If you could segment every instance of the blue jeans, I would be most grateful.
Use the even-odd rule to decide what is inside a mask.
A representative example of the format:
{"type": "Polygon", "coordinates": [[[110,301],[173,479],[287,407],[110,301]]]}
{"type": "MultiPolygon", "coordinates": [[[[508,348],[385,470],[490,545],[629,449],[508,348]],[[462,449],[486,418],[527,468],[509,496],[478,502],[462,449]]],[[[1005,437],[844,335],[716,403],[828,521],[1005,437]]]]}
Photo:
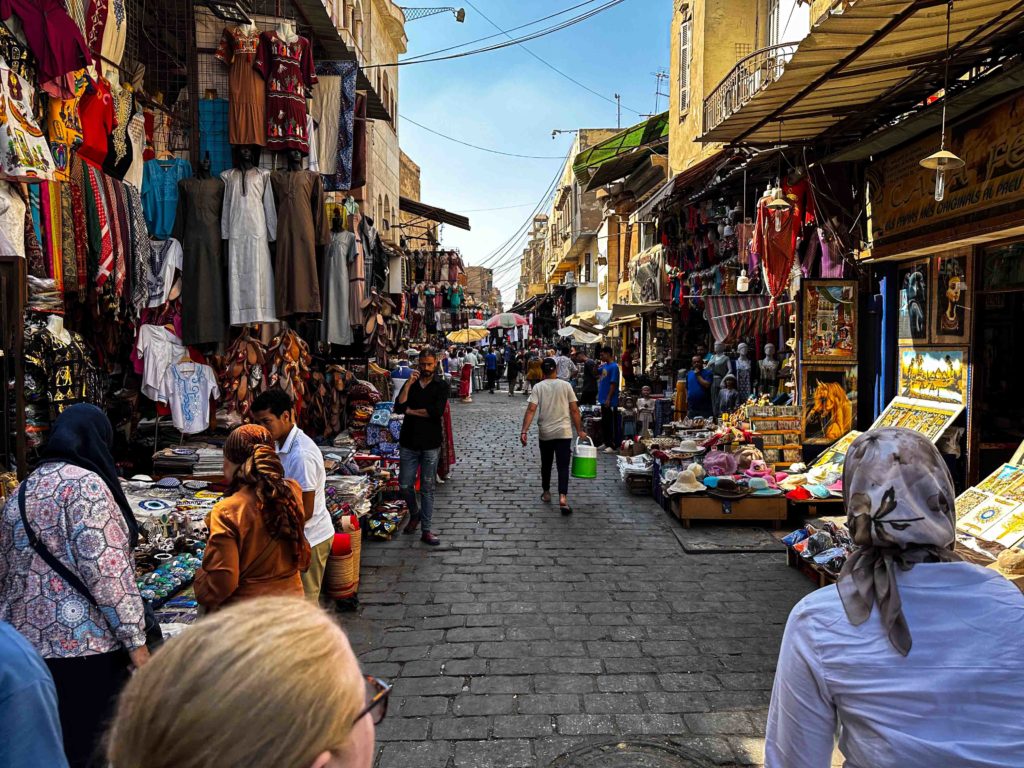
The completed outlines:
{"type": "Polygon", "coordinates": [[[421,531],[428,533],[431,529],[435,481],[440,452],[440,448],[419,451],[400,447],[400,471],[399,476],[400,486],[406,498],[411,518],[421,517],[421,531]],[[418,470],[420,474],[420,493],[421,503],[417,505],[415,486],[418,470]]]}

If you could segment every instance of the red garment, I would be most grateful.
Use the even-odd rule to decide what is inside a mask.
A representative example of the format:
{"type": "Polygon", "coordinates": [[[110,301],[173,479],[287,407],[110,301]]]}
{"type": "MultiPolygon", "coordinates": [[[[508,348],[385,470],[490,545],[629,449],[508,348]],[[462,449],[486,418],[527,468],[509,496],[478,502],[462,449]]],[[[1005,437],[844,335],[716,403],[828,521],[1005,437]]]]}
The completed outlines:
{"type": "Polygon", "coordinates": [[[93,82],[79,101],[79,116],[82,127],[83,141],[77,151],[79,156],[101,168],[106,158],[108,145],[108,138],[117,124],[111,91],[108,83],[102,78],[93,82]]]}
{"type": "Polygon", "coordinates": [[[762,261],[768,289],[771,298],[770,307],[774,309],[775,302],[787,288],[795,255],[797,238],[801,228],[799,217],[794,210],[773,211],[767,207],[768,198],[762,198],[758,205],[757,220],[754,238],[754,249],[762,261]]]}
{"type": "Polygon", "coordinates": [[[791,186],[786,179],[782,186],[784,196],[794,203],[801,224],[815,223],[816,213],[813,196],[811,192],[809,181],[805,176],[791,186]]]}
{"type": "Polygon", "coordinates": [[[70,73],[88,66],[92,63],[92,57],[80,30],[65,9],[62,0],[0,0],[0,17],[5,21],[15,14],[19,17],[28,46],[37,61],[39,82],[44,91],[56,98],[72,98],[74,94],[74,77],[67,78],[70,73]]]}
{"type": "Polygon", "coordinates": [[[109,0],[90,0],[86,17],[86,42],[90,50],[100,50],[109,11],[109,0]]]}
{"type": "MultiPolygon", "coordinates": [[[[77,272],[78,292],[84,294],[88,281],[88,238],[86,224],[86,216],[76,214],[73,218],[73,231],[77,272]]],[[[71,175],[70,186],[73,211],[83,212],[85,208],[83,193],[83,174],[85,170],[85,164],[74,154],[71,161],[71,175]]]]}
{"type": "Polygon", "coordinates": [[[464,365],[462,369],[460,381],[459,394],[459,398],[468,398],[471,393],[471,385],[473,366],[469,365],[464,365]]]}
{"type": "Polygon", "coordinates": [[[253,66],[263,77],[266,82],[266,147],[271,150],[295,149],[305,154],[309,153],[309,137],[307,133],[306,93],[319,81],[315,73],[310,41],[300,36],[293,42],[287,42],[274,31],[261,33],[253,66]]]}
{"type": "Polygon", "coordinates": [[[113,246],[108,215],[103,193],[103,174],[98,168],[86,163],[85,168],[89,178],[89,192],[92,196],[96,209],[100,231],[99,256],[98,270],[95,278],[97,287],[102,287],[113,273],[114,263],[113,246]]]}
{"type": "Polygon", "coordinates": [[[155,159],[156,155],[154,143],[154,129],[155,117],[152,110],[147,109],[143,111],[145,138],[145,147],[143,153],[143,160],[146,161],[155,159]]]}

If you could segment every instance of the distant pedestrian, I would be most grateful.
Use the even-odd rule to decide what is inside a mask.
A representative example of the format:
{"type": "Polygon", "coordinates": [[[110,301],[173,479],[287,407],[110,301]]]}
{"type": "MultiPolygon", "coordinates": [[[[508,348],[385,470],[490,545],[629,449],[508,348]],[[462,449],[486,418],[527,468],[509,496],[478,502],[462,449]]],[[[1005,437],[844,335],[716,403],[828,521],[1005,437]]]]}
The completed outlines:
{"type": "Polygon", "coordinates": [[[627,390],[632,390],[636,383],[635,364],[634,360],[637,347],[633,344],[627,344],[621,358],[621,373],[627,390]]]}
{"type": "Polygon", "coordinates": [[[477,362],[476,356],[470,348],[463,351],[459,394],[461,401],[467,403],[472,402],[473,378],[474,368],[477,362]]]}
{"type": "Polygon", "coordinates": [[[614,353],[610,345],[602,348],[600,355],[602,362],[598,384],[598,400],[601,406],[602,422],[602,431],[606,453],[615,453],[617,448],[617,428],[620,376],[619,366],[614,362],[614,353]]]}
{"type": "Polygon", "coordinates": [[[570,351],[568,347],[563,347],[554,358],[557,368],[557,377],[563,381],[570,382],[576,376],[577,368],[569,356],[570,351]]]}
{"type": "Polygon", "coordinates": [[[577,354],[577,366],[582,372],[582,376],[581,393],[579,401],[581,405],[595,405],[597,401],[598,387],[598,365],[596,361],[588,357],[585,352],[581,351],[577,354]]]}
{"type": "Polygon", "coordinates": [[[542,368],[542,361],[539,355],[535,352],[531,352],[527,362],[525,379],[526,381],[526,390],[527,394],[531,393],[534,386],[544,378],[542,368]]]}
{"type": "Polygon", "coordinates": [[[405,414],[399,440],[400,446],[400,486],[406,497],[410,517],[404,533],[410,534],[420,527],[422,542],[437,546],[441,541],[432,531],[434,489],[443,435],[442,421],[449,394],[447,385],[436,376],[436,353],[426,348],[419,354],[418,365],[396,401],[394,410],[398,414],[405,414]],[[421,504],[417,505],[415,486],[419,474],[421,504]]]}
{"type": "Polygon", "coordinates": [[[569,465],[571,454],[572,430],[574,425],[579,438],[586,438],[575,393],[571,385],[557,377],[557,365],[553,359],[547,358],[542,363],[542,371],[546,378],[533,387],[523,422],[520,440],[525,447],[531,423],[536,416],[538,426],[541,461],[542,501],[547,502],[551,501],[550,486],[553,459],[557,462],[559,505],[562,515],[569,515],[573,511],[568,502],[569,465]]]}
{"type": "Polygon", "coordinates": [[[508,393],[510,397],[513,397],[520,370],[520,358],[514,351],[508,358],[506,365],[506,377],[508,385],[508,393]]]}
{"type": "Polygon", "coordinates": [[[497,385],[498,369],[498,358],[493,348],[489,348],[484,358],[487,382],[487,388],[489,393],[493,394],[497,385]]]}

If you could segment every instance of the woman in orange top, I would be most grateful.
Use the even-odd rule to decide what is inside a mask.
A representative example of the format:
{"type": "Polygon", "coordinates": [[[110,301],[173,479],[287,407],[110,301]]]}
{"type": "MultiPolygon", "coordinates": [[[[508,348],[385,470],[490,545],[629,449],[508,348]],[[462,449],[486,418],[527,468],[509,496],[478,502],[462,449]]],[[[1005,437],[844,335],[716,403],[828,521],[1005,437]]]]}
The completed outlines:
{"type": "Polygon", "coordinates": [[[309,567],[310,549],[304,534],[305,516],[300,487],[294,480],[286,479],[270,433],[260,425],[248,424],[239,427],[230,434],[224,446],[224,474],[231,484],[227,496],[215,505],[208,518],[210,534],[202,565],[195,576],[194,589],[197,600],[208,612],[242,599],[266,595],[304,595],[299,573],[309,567]]]}

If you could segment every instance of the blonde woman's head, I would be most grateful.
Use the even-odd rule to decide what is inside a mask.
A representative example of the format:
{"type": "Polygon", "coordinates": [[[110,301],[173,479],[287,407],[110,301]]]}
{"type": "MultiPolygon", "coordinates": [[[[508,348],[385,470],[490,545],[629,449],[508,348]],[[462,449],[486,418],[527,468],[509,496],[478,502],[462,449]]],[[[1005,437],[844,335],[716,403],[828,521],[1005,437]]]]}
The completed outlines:
{"type": "Polygon", "coordinates": [[[259,598],[239,603],[204,619],[168,643],[133,676],[122,693],[108,739],[107,755],[113,768],[370,768],[374,754],[374,730],[370,714],[355,720],[366,704],[366,683],[346,636],[325,612],[300,598],[259,598]]]}

